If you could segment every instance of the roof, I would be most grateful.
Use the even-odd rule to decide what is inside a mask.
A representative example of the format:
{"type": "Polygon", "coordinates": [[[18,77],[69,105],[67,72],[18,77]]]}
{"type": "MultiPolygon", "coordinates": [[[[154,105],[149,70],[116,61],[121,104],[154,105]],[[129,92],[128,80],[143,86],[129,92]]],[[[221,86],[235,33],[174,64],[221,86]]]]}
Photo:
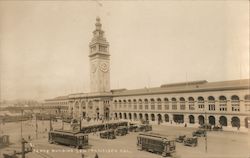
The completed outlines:
{"type": "Polygon", "coordinates": [[[79,132],[79,131],[65,130],[53,130],[55,131],[51,131],[49,132],[54,133],[66,135],[78,135],[76,136],[87,135],[79,132]]]}
{"type": "Polygon", "coordinates": [[[168,84],[164,84],[158,87],[147,88],[147,87],[139,89],[134,89],[130,90],[124,89],[114,89],[109,92],[101,93],[82,93],[70,94],[66,96],[61,96],[51,99],[44,100],[47,101],[55,101],[71,99],[78,98],[82,98],[87,97],[85,98],[106,97],[117,97],[122,96],[143,95],[160,94],[175,93],[196,92],[216,91],[229,90],[241,90],[246,89],[247,91],[250,87],[250,79],[242,79],[240,80],[221,81],[215,82],[209,82],[205,80],[194,81],[175,83],[168,84]]]}
{"type": "Polygon", "coordinates": [[[139,95],[155,94],[170,93],[176,93],[193,92],[212,91],[229,90],[248,89],[249,89],[250,84],[250,80],[248,79],[243,79],[241,80],[222,81],[218,82],[208,82],[204,80],[200,81],[185,82],[187,83],[185,84],[184,82],[180,83],[168,84],[161,85],[160,87],[146,88],[129,90],[113,92],[113,96],[120,96],[139,95]]]}

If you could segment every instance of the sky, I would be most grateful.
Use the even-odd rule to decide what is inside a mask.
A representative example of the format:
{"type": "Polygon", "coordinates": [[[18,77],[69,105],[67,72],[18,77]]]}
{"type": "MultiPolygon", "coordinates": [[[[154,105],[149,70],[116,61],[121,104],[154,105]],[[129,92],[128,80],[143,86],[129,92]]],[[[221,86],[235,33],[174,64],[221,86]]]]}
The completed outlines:
{"type": "Polygon", "coordinates": [[[0,100],[21,99],[33,99],[40,100],[80,92],[89,92],[90,83],[89,70],[89,43],[92,38],[92,32],[95,28],[95,19],[99,15],[110,49],[111,58],[110,65],[111,89],[123,88],[132,89],[148,87],[156,87],[164,84],[200,80],[208,80],[209,82],[249,78],[249,1],[164,1],[73,1],[0,1],[0,100]]]}

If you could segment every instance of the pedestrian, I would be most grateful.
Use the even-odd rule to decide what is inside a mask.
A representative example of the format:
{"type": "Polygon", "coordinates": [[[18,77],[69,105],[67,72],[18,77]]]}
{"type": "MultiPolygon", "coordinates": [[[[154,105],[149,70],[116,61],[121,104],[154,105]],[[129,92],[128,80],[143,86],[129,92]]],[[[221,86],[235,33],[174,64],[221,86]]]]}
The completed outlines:
{"type": "Polygon", "coordinates": [[[99,158],[98,154],[96,152],[95,158],[99,158]]]}
{"type": "Polygon", "coordinates": [[[81,156],[83,158],[85,157],[83,153],[81,156]]]}

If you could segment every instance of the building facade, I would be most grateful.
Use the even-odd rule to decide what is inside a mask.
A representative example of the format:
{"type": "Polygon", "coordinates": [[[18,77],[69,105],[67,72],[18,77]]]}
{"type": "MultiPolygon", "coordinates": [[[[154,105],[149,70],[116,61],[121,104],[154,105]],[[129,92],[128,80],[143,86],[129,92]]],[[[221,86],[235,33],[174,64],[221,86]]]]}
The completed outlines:
{"type": "Polygon", "coordinates": [[[88,117],[99,119],[121,119],[134,121],[145,120],[156,123],[176,123],[199,124],[209,123],[213,125],[220,125],[232,127],[249,127],[250,116],[250,108],[249,79],[245,79],[229,81],[213,82],[207,82],[206,80],[181,83],[167,84],[152,88],[146,88],[130,90],[124,89],[118,89],[110,90],[110,61],[109,44],[104,36],[104,32],[99,18],[96,18],[96,28],[93,32],[93,37],[89,45],[90,53],[89,52],[90,66],[90,78],[91,82],[90,87],[91,93],[85,93],[71,94],[69,95],[45,100],[45,105],[50,106],[54,105],[61,106],[67,106],[69,115],[75,118],[88,117]]]}

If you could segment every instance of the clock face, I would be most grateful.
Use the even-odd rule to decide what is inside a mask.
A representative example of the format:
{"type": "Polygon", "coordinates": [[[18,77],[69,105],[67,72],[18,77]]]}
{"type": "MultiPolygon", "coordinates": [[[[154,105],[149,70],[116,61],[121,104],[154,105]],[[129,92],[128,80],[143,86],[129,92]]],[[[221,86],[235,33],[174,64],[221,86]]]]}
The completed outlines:
{"type": "Polygon", "coordinates": [[[95,73],[97,68],[95,64],[92,64],[91,68],[91,72],[94,73],[95,73]]]}
{"type": "Polygon", "coordinates": [[[104,62],[99,65],[100,70],[104,72],[108,72],[109,68],[107,63],[104,62]]]}

